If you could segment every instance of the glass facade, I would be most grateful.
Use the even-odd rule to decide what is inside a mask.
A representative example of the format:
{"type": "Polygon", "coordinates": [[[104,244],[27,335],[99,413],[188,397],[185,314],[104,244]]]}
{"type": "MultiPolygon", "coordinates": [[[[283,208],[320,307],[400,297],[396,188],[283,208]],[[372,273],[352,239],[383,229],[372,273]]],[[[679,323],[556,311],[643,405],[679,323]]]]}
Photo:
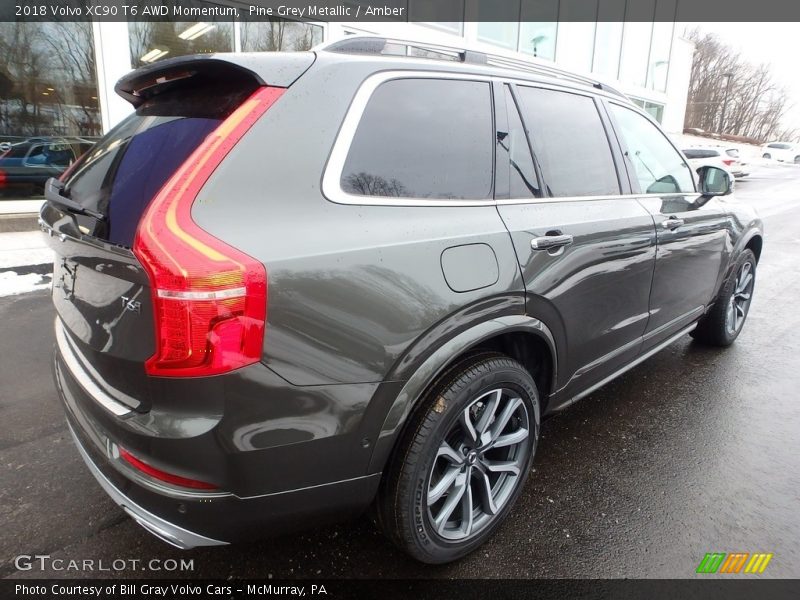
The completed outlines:
{"type": "Polygon", "coordinates": [[[498,11],[502,11],[499,16],[503,17],[506,21],[493,22],[479,21],[477,25],[477,36],[479,41],[495,44],[513,50],[517,50],[520,25],[518,21],[519,13],[519,2],[510,2],[497,4],[495,0],[478,0],[477,8],[479,20],[489,13],[494,16],[498,16],[498,11]]]}
{"type": "Polygon", "coordinates": [[[500,12],[508,21],[477,23],[477,41],[556,62],[568,69],[594,73],[633,86],[660,92],[666,92],[677,0],[643,0],[636,2],[625,0],[598,0],[592,3],[581,0],[538,0],[531,2],[512,0],[498,4],[493,0],[476,0],[478,20],[490,13],[496,18],[500,12]]]}
{"type": "Polygon", "coordinates": [[[423,24],[457,34],[463,33],[464,0],[437,0],[435,3],[428,0],[409,0],[409,4],[408,8],[410,20],[417,21],[423,24]],[[445,15],[451,18],[455,15],[460,16],[459,20],[446,22],[438,20],[445,15]]]}
{"type": "Polygon", "coordinates": [[[299,22],[280,19],[271,19],[267,22],[243,22],[240,26],[241,51],[298,51],[307,50],[323,41],[323,30],[321,26],[303,22],[299,22]]]}
{"type": "Polygon", "coordinates": [[[41,196],[46,179],[61,174],[81,154],[88,149],[103,131],[98,105],[96,64],[91,23],[0,23],[0,175],[0,197],[23,198],[41,196]]]}
{"type": "Polygon", "coordinates": [[[91,23],[0,23],[0,130],[1,142],[33,136],[96,136],[102,134],[98,105],[97,77],[91,23]]]}
{"type": "Polygon", "coordinates": [[[598,21],[595,35],[594,52],[592,68],[593,72],[606,77],[616,79],[618,75],[623,31],[623,23],[626,5],[626,0],[598,0],[598,21]]]}
{"type": "Polygon", "coordinates": [[[234,27],[232,22],[129,22],[129,37],[132,66],[137,67],[152,63],[162,59],[183,55],[199,53],[230,52],[234,50],[234,27]]]}
{"type": "Polygon", "coordinates": [[[559,0],[542,0],[535,2],[523,2],[520,13],[520,31],[518,51],[541,58],[551,60],[555,60],[555,54],[558,28],[559,0]]]}

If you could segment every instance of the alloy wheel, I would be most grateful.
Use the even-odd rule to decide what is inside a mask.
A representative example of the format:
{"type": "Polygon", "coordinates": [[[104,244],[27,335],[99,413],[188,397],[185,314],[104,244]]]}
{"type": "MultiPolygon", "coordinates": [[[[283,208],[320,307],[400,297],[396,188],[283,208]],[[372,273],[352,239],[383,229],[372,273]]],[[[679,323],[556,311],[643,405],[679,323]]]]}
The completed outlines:
{"type": "Polygon", "coordinates": [[[471,402],[462,412],[446,434],[437,451],[429,477],[426,498],[430,522],[438,535],[450,541],[464,541],[476,535],[494,521],[513,493],[527,463],[529,452],[530,419],[525,403],[517,392],[506,388],[498,388],[482,394],[471,402]]]}
{"type": "Polygon", "coordinates": [[[725,325],[729,334],[734,334],[741,328],[748,310],[751,299],[754,281],[752,263],[748,261],[742,264],[737,275],[733,292],[729,301],[726,313],[725,325]]]}

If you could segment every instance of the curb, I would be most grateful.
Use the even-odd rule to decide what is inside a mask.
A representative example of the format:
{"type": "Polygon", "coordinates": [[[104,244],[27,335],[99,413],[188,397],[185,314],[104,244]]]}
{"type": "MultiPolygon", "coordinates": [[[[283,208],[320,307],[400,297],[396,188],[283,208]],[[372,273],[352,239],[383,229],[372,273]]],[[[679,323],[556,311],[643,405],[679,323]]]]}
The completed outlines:
{"type": "Polygon", "coordinates": [[[39,229],[38,218],[38,213],[20,213],[18,214],[0,214],[0,233],[9,232],[15,232],[34,231],[39,229]]]}

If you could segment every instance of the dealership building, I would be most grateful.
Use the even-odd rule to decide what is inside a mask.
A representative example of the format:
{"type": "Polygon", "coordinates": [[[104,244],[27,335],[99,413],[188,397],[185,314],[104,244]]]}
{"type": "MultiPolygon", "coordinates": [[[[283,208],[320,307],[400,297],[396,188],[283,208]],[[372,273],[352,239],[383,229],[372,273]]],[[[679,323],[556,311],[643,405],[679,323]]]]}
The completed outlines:
{"type": "MultiPolygon", "coordinates": [[[[566,69],[590,74],[622,91],[661,122],[668,132],[682,131],[693,49],[674,21],[677,0],[648,0],[632,3],[621,0],[596,0],[594,21],[579,21],[572,18],[576,10],[586,10],[586,0],[512,0],[502,3],[507,22],[480,22],[484,0],[447,0],[435,3],[408,3],[408,22],[334,22],[279,19],[248,21],[0,23],[0,142],[39,136],[99,136],[131,112],[130,106],[113,92],[115,82],[131,68],[190,53],[302,50],[351,35],[371,34],[459,48],[467,47],[516,59],[552,62],[566,69]],[[437,21],[434,12],[447,4],[447,16],[464,15],[460,21],[437,21]]],[[[221,0],[212,6],[237,6],[246,11],[251,3],[221,0]]],[[[197,0],[194,5],[213,5],[197,0]]]]}

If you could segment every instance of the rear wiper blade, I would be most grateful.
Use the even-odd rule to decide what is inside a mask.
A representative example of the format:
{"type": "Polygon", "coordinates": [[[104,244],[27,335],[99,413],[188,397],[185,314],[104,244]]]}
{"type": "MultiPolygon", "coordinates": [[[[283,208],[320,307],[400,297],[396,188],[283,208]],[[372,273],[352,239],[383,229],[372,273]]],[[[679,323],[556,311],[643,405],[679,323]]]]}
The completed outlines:
{"type": "Polygon", "coordinates": [[[48,202],[65,209],[73,213],[92,217],[99,221],[107,221],[106,215],[85,207],[73,200],[62,195],[60,191],[64,188],[64,183],[55,178],[50,178],[45,185],[45,197],[48,202]]]}

